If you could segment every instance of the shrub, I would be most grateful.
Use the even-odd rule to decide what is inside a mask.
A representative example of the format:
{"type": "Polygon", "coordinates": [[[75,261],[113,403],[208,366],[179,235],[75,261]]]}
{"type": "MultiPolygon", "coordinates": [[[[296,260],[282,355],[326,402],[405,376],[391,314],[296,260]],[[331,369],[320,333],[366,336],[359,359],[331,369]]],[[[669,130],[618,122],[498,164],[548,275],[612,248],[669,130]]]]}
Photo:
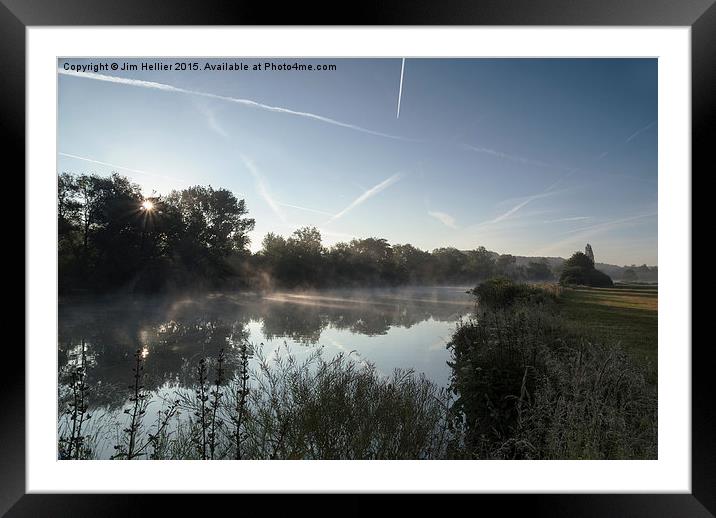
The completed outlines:
{"type": "Polygon", "coordinates": [[[613,287],[613,280],[606,274],[593,268],[589,269],[577,266],[564,267],[560,276],[560,283],[566,285],[584,285],[594,287],[613,287]]]}
{"type": "Polygon", "coordinates": [[[591,341],[583,336],[565,331],[558,318],[537,308],[522,308],[517,310],[489,312],[459,325],[448,346],[451,351],[451,388],[457,397],[451,408],[453,427],[462,429],[465,455],[470,458],[529,459],[575,459],[656,458],[656,394],[644,379],[644,372],[618,347],[591,341]]]}
{"type": "Polygon", "coordinates": [[[506,278],[493,278],[482,283],[470,291],[471,294],[475,295],[480,306],[487,309],[503,309],[517,305],[533,305],[546,304],[552,302],[557,298],[553,291],[546,290],[538,286],[518,283],[506,278]]]}
{"type": "Polygon", "coordinates": [[[570,258],[566,260],[560,275],[560,283],[564,285],[582,285],[594,287],[612,287],[613,283],[611,278],[607,274],[595,269],[593,260],[588,256],[581,252],[576,252],[570,258]]]}

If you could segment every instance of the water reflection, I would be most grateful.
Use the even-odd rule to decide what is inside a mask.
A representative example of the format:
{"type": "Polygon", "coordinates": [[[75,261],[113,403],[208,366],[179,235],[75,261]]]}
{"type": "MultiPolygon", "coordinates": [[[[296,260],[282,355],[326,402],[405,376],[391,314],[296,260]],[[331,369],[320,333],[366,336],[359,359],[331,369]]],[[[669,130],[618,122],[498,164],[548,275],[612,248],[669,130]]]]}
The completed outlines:
{"type": "Polygon", "coordinates": [[[214,294],[180,299],[158,298],[116,298],[59,304],[59,363],[60,399],[67,374],[85,348],[92,405],[118,407],[125,403],[134,352],[140,350],[145,359],[146,387],[150,392],[171,386],[192,386],[195,366],[200,358],[216,356],[222,348],[227,352],[227,367],[229,376],[236,367],[232,354],[245,341],[255,344],[263,343],[267,354],[285,342],[300,354],[309,352],[318,343],[328,354],[353,351],[356,356],[375,363],[378,368],[388,374],[395,367],[416,368],[443,385],[447,378],[445,343],[459,317],[471,311],[472,303],[464,288],[409,288],[411,289],[334,291],[308,294],[276,293],[265,296],[237,294],[214,294]]]}

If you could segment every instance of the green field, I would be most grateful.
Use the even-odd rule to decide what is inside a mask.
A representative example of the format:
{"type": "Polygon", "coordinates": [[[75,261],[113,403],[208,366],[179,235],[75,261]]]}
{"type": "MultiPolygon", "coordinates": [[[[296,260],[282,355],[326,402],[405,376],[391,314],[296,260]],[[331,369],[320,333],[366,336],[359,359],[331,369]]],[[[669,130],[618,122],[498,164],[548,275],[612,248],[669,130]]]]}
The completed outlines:
{"type": "Polygon", "coordinates": [[[654,285],[630,284],[632,285],[617,285],[613,288],[590,288],[584,287],[564,289],[561,296],[562,314],[570,325],[583,329],[588,334],[598,339],[620,342],[623,348],[637,359],[649,364],[655,373],[657,368],[658,318],[658,287],[654,285]]]}

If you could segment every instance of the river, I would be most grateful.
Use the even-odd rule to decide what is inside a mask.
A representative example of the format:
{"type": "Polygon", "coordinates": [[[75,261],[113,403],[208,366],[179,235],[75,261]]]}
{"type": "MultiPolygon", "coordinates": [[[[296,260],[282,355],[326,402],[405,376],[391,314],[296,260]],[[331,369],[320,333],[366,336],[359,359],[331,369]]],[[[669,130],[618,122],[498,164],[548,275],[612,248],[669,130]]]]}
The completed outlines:
{"type": "Polygon", "coordinates": [[[190,388],[194,383],[197,361],[203,357],[216,357],[222,348],[229,355],[239,344],[247,342],[267,356],[289,352],[299,360],[321,347],[325,358],[344,352],[356,361],[373,363],[379,373],[389,375],[397,368],[415,370],[444,387],[449,383],[448,351],[446,345],[460,318],[469,315],[474,308],[473,300],[464,287],[393,288],[392,289],[338,290],[314,292],[278,292],[266,294],[215,293],[181,297],[108,297],[61,302],[59,308],[59,326],[58,371],[60,399],[67,394],[67,373],[78,363],[83,346],[85,350],[90,409],[118,410],[128,403],[135,351],[141,350],[144,358],[145,388],[156,398],[176,388],[190,388]]]}

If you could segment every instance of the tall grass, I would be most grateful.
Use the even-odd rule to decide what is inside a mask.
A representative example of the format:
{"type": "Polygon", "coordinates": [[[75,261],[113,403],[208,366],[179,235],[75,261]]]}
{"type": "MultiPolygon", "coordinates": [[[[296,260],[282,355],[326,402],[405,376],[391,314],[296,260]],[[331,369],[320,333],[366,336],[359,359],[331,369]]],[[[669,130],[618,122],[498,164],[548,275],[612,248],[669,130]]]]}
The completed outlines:
{"type": "Polygon", "coordinates": [[[85,343],[83,339],[77,364],[71,368],[69,384],[70,388],[70,398],[64,410],[65,420],[61,421],[58,443],[58,455],[60,459],[82,459],[90,457],[92,453],[90,442],[91,436],[87,435],[83,427],[92,416],[88,411],[88,395],[89,387],[86,381],[87,369],[87,360],[85,343]]]}
{"type": "Polygon", "coordinates": [[[257,458],[354,459],[413,459],[442,457],[446,446],[445,427],[446,393],[422,375],[415,375],[412,371],[396,370],[388,377],[380,375],[372,364],[359,364],[343,354],[327,360],[317,351],[300,363],[290,354],[274,357],[271,362],[260,357],[256,388],[252,393],[251,406],[253,416],[251,432],[253,455],[257,458]]]}
{"type": "Polygon", "coordinates": [[[116,434],[118,438],[113,459],[418,459],[445,458],[451,440],[448,425],[449,395],[424,376],[409,370],[396,370],[390,375],[381,374],[371,363],[355,361],[349,354],[325,358],[319,348],[300,361],[284,346],[267,358],[258,350],[245,344],[231,353],[239,368],[231,379],[224,379],[224,352],[216,358],[202,358],[195,369],[195,389],[177,389],[174,400],[157,413],[156,424],[147,431],[141,418],[146,414],[148,401],[142,385],[143,357],[136,355],[129,395],[130,405],[123,411],[124,422],[116,434]],[[252,353],[254,367],[249,369],[249,359],[252,353]]]}
{"type": "Polygon", "coordinates": [[[460,325],[449,344],[452,370],[451,387],[458,397],[451,408],[453,426],[460,429],[464,438],[464,454],[471,458],[529,459],[582,459],[657,458],[657,417],[656,394],[645,378],[645,369],[636,363],[617,345],[590,340],[586,334],[565,329],[558,315],[539,306],[523,306],[509,309],[479,311],[476,316],[460,325]]]}

